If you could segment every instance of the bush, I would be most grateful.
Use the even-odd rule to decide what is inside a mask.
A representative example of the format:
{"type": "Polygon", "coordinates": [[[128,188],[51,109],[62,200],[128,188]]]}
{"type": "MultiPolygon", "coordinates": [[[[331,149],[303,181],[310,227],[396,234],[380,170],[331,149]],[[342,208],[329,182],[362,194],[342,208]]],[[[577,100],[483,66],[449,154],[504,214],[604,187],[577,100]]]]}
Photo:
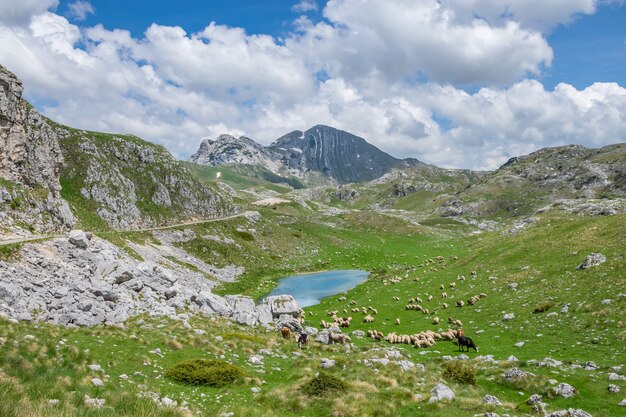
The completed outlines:
{"type": "Polygon", "coordinates": [[[323,396],[330,393],[335,392],[343,393],[347,390],[348,384],[340,378],[324,372],[319,372],[319,374],[311,380],[302,386],[301,391],[308,396],[323,396]]]}
{"type": "Polygon", "coordinates": [[[476,383],[477,371],[475,367],[460,360],[453,360],[455,361],[448,362],[444,371],[444,378],[463,384],[468,384],[475,385],[476,383]]]}
{"type": "Polygon", "coordinates": [[[552,303],[550,302],[544,302],[538,305],[533,309],[533,313],[541,313],[546,311],[552,307],[552,303]]]}
{"type": "Polygon", "coordinates": [[[165,372],[165,376],[177,382],[189,385],[201,385],[215,387],[221,387],[232,384],[238,379],[245,375],[244,371],[240,368],[228,362],[220,360],[216,360],[197,359],[178,363],[165,372]]]}

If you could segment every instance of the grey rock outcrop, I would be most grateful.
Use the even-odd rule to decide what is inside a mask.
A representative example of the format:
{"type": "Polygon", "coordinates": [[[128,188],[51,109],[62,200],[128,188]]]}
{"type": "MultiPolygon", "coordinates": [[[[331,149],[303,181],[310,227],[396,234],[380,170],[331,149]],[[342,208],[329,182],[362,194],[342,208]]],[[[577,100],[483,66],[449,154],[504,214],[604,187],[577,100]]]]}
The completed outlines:
{"type": "Polygon", "coordinates": [[[2,220],[3,217],[11,218],[13,222],[18,221],[26,223],[40,231],[46,232],[64,229],[72,226],[75,220],[67,204],[61,197],[60,175],[64,160],[56,131],[47,120],[22,99],[23,89],[21,81],[12,73],[0,65],[0,176],[11,182],[13,190],[1,189],[0,210],[6,216],[0,216],[0,226],[10,225],[9,219],[2,220]],[[45,192],[33,192],[36,188],[45,192]],[[15,210],[15,205],[19,205],[19,210],[15,210]]]}
{"type": "Polygon", "coordinates": [[[438,383],[431,391],[431,398],[429,399],[429,403],[433,403],[438,402],[444,400],[454,400],[455,396],[454,392],[448,387],[442,383],[438,383]]]}
{"type": "Polygon", "coordinates": [[[564,398],[569,398],[573,397],[577,394],[577,390],[572,386],[569,384],[565,383],[561,383],[556,387],[554,389],[555,394],[560,396],[564,398]]]}
{"type": "MultiPolygon", "coordinates": [[[[63,325],[87,326],[103,323],[112,324],[125,322],[131,316],[144,313],[178,319],[177,310],[184,309],[195,312],[226,317],[246,325],[269,324],[274,318],[269,304],[256,305],[251,298],[242,296],[221,297],[210,292],[215,283],[202,274],[191,273],[185,268],[171,269],[153,262],[137,260],[116,246],[95,236],[89,240],[88,235],[81,231],[73,231],[68,238],[60,238],[41,243],[25,244],[17,261],[13,262],[0,261],[0,277],[11,277],[11,283],[0,279],[0,313],[15,319],[47,321],[63,325]]],[[[295,317],[285,316],[296,322],[295,317]]]]}
{"type": "Polygon", "coordinates": [[[271,311],[274,318],[277,318],[282,315],[289,315],[295,317],[299,316],[303,311],[295,300],[292,295],[285,294],[283,295],[269,296],[264,299],[263,303],[268,305],[271,311]]]}
{"type": "Polygon", "coordinates": [[[603,254],[597,253],[590,253],[576,269],[579,270],[587,269],[591,267],[597,266],[605,262],[606,262],[606,258],[603,254]]]}

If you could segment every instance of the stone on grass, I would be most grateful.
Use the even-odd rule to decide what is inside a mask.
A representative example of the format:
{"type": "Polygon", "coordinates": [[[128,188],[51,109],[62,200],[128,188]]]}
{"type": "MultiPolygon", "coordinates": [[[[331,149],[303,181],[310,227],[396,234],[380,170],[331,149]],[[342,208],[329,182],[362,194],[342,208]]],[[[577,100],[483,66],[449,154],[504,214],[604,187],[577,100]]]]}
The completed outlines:
{"type": "Polygon", "coordinates": [[[98,364],[90,364],[89,366],[88,364],[88,369],[95,372],[104,372],[103,368],[98,364]]]}
{"type": "Polygon", "coordinates": [[[482,400],[484,403],[492,405],[501,405],[501,403],[497,397],[490,395],[485,395],[482,400]]]}
{"type": "Polygon", "coordinates": [[[620,375],[616,373],[610,373],[609,376],[609,380],[612,381],[626,381],[626,376],[620,375]]]}
{"type": "Polygon", "coordinates": [[[503,315],[502,321],[509,321],[515,318],[515,314],[513,313],[508,313],[503,315]]]}
{"type": "Polygon", "coordinates": [[[438,383],[431,391],[431,398],[429,399],[429,403],[433,403],[438,402],[444,400],[454,400],[455,396],[454,392],[448,387],[442,383],[438,383]]]}
{"type": "Polygon", "coordinates": [[[528,373],[521,370],[517,368],[511,368],[503,375],[504,379],[505,379],[510,382],[514,382],[522,379],[529,375],[528,373]]]}
{"type": "Polygon", "coordinates": [[[320,366],[325,369],[330,368],[335,366],[336,361],[327,358],[323,358],[322,357],[320,366]]]}
{"type": "Polygon", "coordinates": [[[565,383],[561,383],[554,388],[554,392],[558,395],[564,398],[569,398],[574,397],[577,393],[576,389],[572,386],[569,384],[565,383]]]}
{"type": "Polygon", "coordinates": [[[579,270],[586,269],[592,267],[597,266],[605,262],[606,261],[606,257],[602,254],[598,253],[590,253],[576,269],[579,270]]]}
{"type": "Polygon", "coordinates": [[[608,389],[609,392],[612,393],[617,393],[621,391],[621,388],[618,386],[614,384],[609,384],[608,389]]]}

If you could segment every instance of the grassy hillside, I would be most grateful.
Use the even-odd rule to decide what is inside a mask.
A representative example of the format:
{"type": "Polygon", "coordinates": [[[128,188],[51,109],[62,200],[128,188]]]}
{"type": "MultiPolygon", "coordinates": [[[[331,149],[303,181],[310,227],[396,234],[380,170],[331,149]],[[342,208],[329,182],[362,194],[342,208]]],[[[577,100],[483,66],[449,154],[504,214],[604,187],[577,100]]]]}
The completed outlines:
{"type": "MultiPolygon", "coordinates": [[[[343,316],[353,316],[352,326],[343,331],[370,330],[411,334],[428,329],[448,329],[448,317],[461,320],[466,334],[475,339],[482,355],[492,355],[497,362],[469,360],[476,372],[476,385],[458,382],[446,373],[447,355],[456,356],[458,347],[451,342],[439,341],[433,348],[421,349],[352,337],[353,347],[314,345],[299,353],[293,341],[283,341],[278,333],[200,317],[189,318],[193,333],[183,323],[144,318],[131,320],[125,328],[66,329],[40,324],[2,322],[0,329],[0,394],[1,414],[9,416],[44,415],[189,415],[186,410],[158,407],[150,400],[136,398],[139,392],[154,392],[172,399],[194,411],[211,415],[232,411],[238,416],[268,415],[295,416],[428,416],[472,415],[488,411],[513,414],[531,413],[524,401],[533,393],[541,393],[550,411],[571,407],[584,409],[596,416],[617,416],[623,411],[617,404],[624,396],[607,392],[609,382],[626,389],[625,382],[608,380],[612,367],[626,363],[624,348],[626,305],[626,265],[621,237],[626,234],[626,215],[591,217],[574,216],[555,210],[540,215],[537,221],[514,234],[499,231],[475,236],[440,232],[377,214],[361,212],[332,217],[305,211],[297,205],[282,205],[262,210],[262,221],[246,231],[242,219],[193,226],[197,236],[215,235],[232,238],[237,245],[199,239],[181,244],[189,252],[217,264],[245,264],[248,270],[238,283],[227,284],[219,291],[227,293],[239,292],[259,296],[269,291],[276,277],[299,271],[341,268],[360,268],[372,271],[370,280],[345,294],[345,302],[334,296],[307,310],[307,325],[317,327],[331,309],[343,316]],[[219,388],[185,386],[167,379],[163,373],[180,360],[221,358],[240,367],[246,375],[231,386],[219,388]],[[337,361],[328,371],[348,384],[345,392],[311,397],[303,387],[321,370],[321,357],[337,361]],[[415,367],[403,373],[396,364],[383,365],[370,360],[386,354],[381,348],[396,348],[405,359],[424,365],[423,371],[415,367]],[[454,390],[457,398],[450,403],[429,404],[430,391],[437,382],[443,382],[454,390]],[[502,375],[513,366],[536,375],[527,383],[512,384],[503,380],[502,375]],[[602,252],[608,260],[602,265],[578,272],[577,267],[589,252],[602,252]],[[573,385],[579,393],[568,399],[553,396],[551,379],[573,385]],[[95,411],[82,405],[85,394],[107,400],[105,408],[95,411]],[[349,312],[354,307],[376,307],[373,324],[363,323],[363,314],[349,312]],[[420,297],[430,314],[404,309],[410,298],[420,297]],[[534,361],[550,357],[565,363],[560,368],[538,367],[534,361]],[[472,306],[454,307],[454,303],[480,293],[487,295],[472,306]],[[503,405],[493,407],[480,401],[486,393],[497,396],[503,405]],[[85,365],[99,363],[107,374],[103,377],[85,365]],[[263,365],[252,365],[247,359],[257,353],[263,358],[263,365]],[[578,367],[591,360],[600,368],[592,372],[578,367]],[[94,387],[90,381],[94,377],[104,378],[104,387],[94,387]],[[58,406],[48,406],[47,399],[61,399],[58,406]],[[516,316],[511,321],[503,321],[504,313],[516,316]],[[435,315],[441,319],[440,325],[431,324],[435,315]],[[513,354],[520,362],[506,361],[513,354]],[[150,353],[158,347],[162,355],[150,353]],[[560,312],[569,303],[567,314],[560,312]]],[[[125,238],[150,239],[150,235],[129,233],[125,238]]],[[[479,355],[473,351],[467,354],[472,359],[479,355]]]]}
{"type": "Polygon", "coordinates": [[[304,187],[301,181],[293,177],[283,177],[273,173],[266,169],[259,166],[245,165],[226,165],[215,167],[190,163],[184,163],[198,178],[207,183],[211,184],[215,184],[219,181],[223,181],[232,187],[237,190],[250,189],[258,189],[271,190],[283,194],[295,189],[299,189],[304,187]]]}
{"type": "Polygon", "coordinates": [[[61,177],[62,197],[68,201],[79,222],[78,227],[98,230],[135,228],[168,224],[201,218],[215,217],[232,212],[233,207],[224,194],[215,187],[202,183],[180,162],[175,159],[161,146],[144,141],[134,136],[83,131],[55,125],[60,135],[60,143],[65,161],[61,177]]]}

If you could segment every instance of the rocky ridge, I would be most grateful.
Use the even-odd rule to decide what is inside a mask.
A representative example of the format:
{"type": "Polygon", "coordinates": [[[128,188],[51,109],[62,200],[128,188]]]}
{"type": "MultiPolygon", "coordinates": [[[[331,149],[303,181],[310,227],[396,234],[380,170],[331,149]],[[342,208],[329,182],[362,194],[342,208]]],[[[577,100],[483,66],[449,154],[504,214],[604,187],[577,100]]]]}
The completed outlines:
{"type": "Polygon", "coordinates": [[[41,115],[22,97],[23,89],[21,81],[8,70],[0,66],[0,229],[3,237],[25,236],[31,232],[46,233],[69,229],[76,223],[76,216],[86,227],[125,229],[168,224],[185,220],[214,217],[233,213],[234,209],[226,193],[209,187],[196,178],[186,167],[162,147],[128,135],[115,135],[74,129],[57,124],[41,115]]]}
{"type": "Polygon", "coordinates": [[[311,183],[321,182],[341,184],[368,181],[380,177],[395,168],[419,165],[424,165],[415,159],[397,159],[373,146],[364,139],[347,132],[324,125],[317,125],[305,131],[294,131],[279,138],[267,147],[260,145],[248,138],[242,137],[237,139],[229,135],[222,135],[216,140],[203,140],[197,152],[188,161],[213,166],[238,164],[259,165],[279,175],[301,178],[311,183]]]}

